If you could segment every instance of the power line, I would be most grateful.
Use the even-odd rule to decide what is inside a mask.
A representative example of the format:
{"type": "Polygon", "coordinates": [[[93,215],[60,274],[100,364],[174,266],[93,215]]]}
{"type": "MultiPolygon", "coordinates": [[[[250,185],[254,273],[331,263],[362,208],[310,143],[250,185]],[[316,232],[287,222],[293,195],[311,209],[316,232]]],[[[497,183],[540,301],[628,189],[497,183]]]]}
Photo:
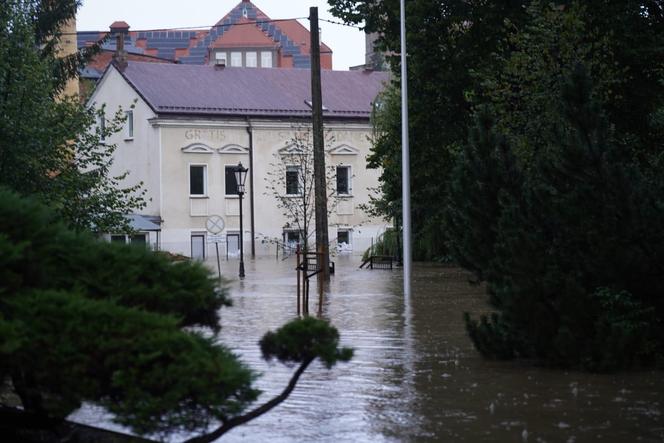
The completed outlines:
{"type": "Polygon", "coordinates": [[[321,21],[333,24],[349,27],[361,30],[363,29],[361,26],[357,25],[349,24],[341,22],[325,19],[319,18],[319,21],[321,21]]]}
{"type": "MultiPolygon", "coordinates": [[[[296,17],[292,18],[259,20],[224,24],[206,25],[185,27],[167,28],[143,29],[129,31],[132,32],[174,32],[192,30],[197,30],[206,31],[210,29],[247,25],[257,25],[282,22],[296,20],[308,20],[308,17],[296,17]]],[[[81,33],[91,33],[95,32],[100,33],[108,33],[111,31],[76,31],[78,32],[61,33],[60,36],[73,35],[77,35],[81,33]]]]}

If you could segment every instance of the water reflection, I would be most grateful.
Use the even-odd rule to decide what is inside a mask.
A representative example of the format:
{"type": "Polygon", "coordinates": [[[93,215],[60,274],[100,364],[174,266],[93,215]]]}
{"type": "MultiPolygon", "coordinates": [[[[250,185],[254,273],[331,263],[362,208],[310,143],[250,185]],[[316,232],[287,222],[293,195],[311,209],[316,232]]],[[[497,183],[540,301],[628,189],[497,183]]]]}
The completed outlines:
{"type": "MultiPolygon", "coordinates": [[[[337,274],[333,277],[322,313],[340,329],[343,344],[356,349],[354,360],[328,371],[316,363],[307,371],[289,399],[270,413],[227,434],[222,441],[318,442],[467,441],[537,441],[574,442],[597,441],[664,441],[662,406],[664,391],[661,372],[634,373],[618,375],[596,375],[550,371],[515,363],[496,363],[482,360],[474,350],[463,329],[462,311],[480,312],[486,308],[481,288],[467,285],[467,275],[460,270],[415,264],[412,299],[409,307],[403,303],[401,271],[359,270],[356,257],[337,257],[337,274]]],[[[259,260],[246,262],[246,280],[237,281],[237,262],[223,262],[222,272],[234,280],[231,284],[234,306],[223,310],[221,340],[236,351],[252,367],[264,373],[256,385],[266,392],[259,400],[264,401],[279,392],[286,384],[293,370],[278,364],[269,365],[261,359],[257,341],[267,330],[277,328],[296,314],[294,261],[259,260]]],[[[317,312],[317,298],[312,294],[310,312],[317,312]]]]}

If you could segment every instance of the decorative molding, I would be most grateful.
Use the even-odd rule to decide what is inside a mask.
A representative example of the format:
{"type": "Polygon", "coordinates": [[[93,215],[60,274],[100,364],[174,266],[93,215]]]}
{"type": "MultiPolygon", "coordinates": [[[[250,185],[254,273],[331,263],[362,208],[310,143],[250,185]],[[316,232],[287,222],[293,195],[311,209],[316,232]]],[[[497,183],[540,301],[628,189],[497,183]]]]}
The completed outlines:
{"type": "Polygon", "coordinates": [[[183,153],[206,154],[214,154],[214,149],[202,143],[197,142],[182,148],[181,149],[183,153]]]}
{"type": "Polygon", "coordinates": [[[361,152],[358,149],[351,146],[347,144],[341,144],[336,147],[329,150],[328,153],[332,155],[357,155],[361,152]]]}
{"type": "Polygon", "coordinates": [[[228,144],[216,150],[220,154],[249,154],[249,149],[245,147],[241,146],[237,144],[228,144]]]}
{"type": "Polygon", "coordinates": [[[290,144],[278,150],[278,154],[281,155],[291,155],[300,154],[304,153],[304,150],[300,147],[294,144],[290,144]]]}

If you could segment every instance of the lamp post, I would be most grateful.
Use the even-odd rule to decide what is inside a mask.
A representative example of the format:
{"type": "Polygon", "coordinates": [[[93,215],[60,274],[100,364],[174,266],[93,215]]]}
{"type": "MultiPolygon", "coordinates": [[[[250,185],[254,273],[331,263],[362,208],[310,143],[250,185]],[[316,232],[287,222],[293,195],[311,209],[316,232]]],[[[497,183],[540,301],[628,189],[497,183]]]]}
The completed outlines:
{"type": "Polygon", "coordinates": [[[240,237],[239,241],[240,251],[239,278],[245,278],[245,273],[243,257],[243,210],[242,206],[243,200],[243,196],[245,192],[245,181],[247,176],[248,168],[244,168],[241,162],[239,162],[234,173],[237,186],[237,191],[239,198],[239,206],[240,228],[240,237]]]}

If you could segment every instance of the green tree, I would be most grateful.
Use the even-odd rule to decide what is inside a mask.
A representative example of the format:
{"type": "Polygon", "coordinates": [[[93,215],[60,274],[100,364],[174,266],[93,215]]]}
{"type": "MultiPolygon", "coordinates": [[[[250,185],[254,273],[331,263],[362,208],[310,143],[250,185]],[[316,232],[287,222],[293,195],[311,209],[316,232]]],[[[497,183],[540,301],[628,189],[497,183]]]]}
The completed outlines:
{"type": "Polygon", "coordinates": [[[63,59],[59,58],[56,49],[60,37],[58,29],[67,20],[73,17],[79,2],[25,1],[16,0],[3,3],[0,13],[0,129],[0,184],[15,190],[23,195],[34,195],[57,210],[70,226],[78,230],[93,229],[100,231],[110,231],[127,227],[124,215],[142,208],[145,204],[140,185],[125,187],[119,186],[126,174],[115,177],[108,175],[115,147],[104,142],[113,132],[119,131],[123,122],[121,109],[104,125],[97,125],[104,112],[87,109],[73,97],[59,97],[67,80],[72,78],[81,62],[94,52],[88,50],[63,59]]]}
{"type": "MultiPolygon", "coordinates": [[[[583,367],[594,370],[607,370],[641,364],[651,364],[664,355],[662,315],[664,308],[660,295],[663,288],[659,277],[664,270],[658,257],[664,252],[664,237],[660,228],[664,215],[662,201],[663,179],[650,180],[615,140],[607,119],[593,95],[590,79],[585,70],[578,67],[563,86],[560,121],[567,123],[558,128],[558,137],[540,148],[538,157],[520,189],[503,187],[505,198],[500,199],[493,258],[487,267],[488,281],[492,304],[497,311],[490,319],[484,317],[478,323],[466,317],[470,335],[479,350],[485,355],[493,357],[530,357],[553,365],[583,367]]],[[[485,191],[469,188],[472,198],[485,191]]]]}
{"type": "Polygon", "coordinates": [[[473,272],[480,282],[490,278],[491,263],[496,257],[495,245],[498,232],[498,223],[502,211],[501,198],[518,193],[522,187],[523,174],[509,145],[505,139],[496,129],[488,108],[484,107],[477,113],[475,125],[471,130],[469,141],[459,156],[451,175],[448,205],[445,214],[445,227],[449,236],[448,247],[456,262],[461,266],[473,272]]]}
{"type": "Polygon", "coordinates": [[[246,412],[259,393],[251,384],[257,376],[217,340],[220,307],[230,305],[227,293],[201,264],[193,262],[175,262],[143,248],[100,242],[88,234],[72,232],[60,222],[57,214],[30,199],[2,190],[0,194],[0,368],[0,378],[20,400],[26,414],[36,417],[31,427],[45,427],[55,433],[68,430],[61,421],[84,402],[101,405],[114,415],[114,420],[140,433],[164,435],[179,430],[205,435],[210,426],[220,422],[223,432],[267,412],[286,398],[302,373],[315,358],[319,358],[329,367],[352,356],[351,350],[338,348],[338,332],[326,322],[314,319],[295,320],[277,332],[266,335],[262,342],[263,356],[300,364],[291,382],[281,395],[256,409],[246,412]]]}
{"type": "MultiPolygon", "coordinates": [[[[406,1],[408,55],[411,168],[411,190],[414,243],[413,251],[416,259],[426,260],[445,258],[448,254],[445,242],[447,235],[443,229],[444,211],[450,173],[458,153],[467,140],[472,119],[472,107],[468,97],[479,87],[477,79],[471,75],[472,71],[496,63],[490,56],[506,32],[503,23],[506,17],[519,24],[523,14],[522,1],[481,2],[430,0],[406,1]]],[[[399,82],[400,62],[398,56],[392,55],[387,57],[395,79],[375,117],[378,130],[369,164],[381,169],[381,194],[374,201],[377,210],[384,216],[393,217],[401,212],[401,123],[399,82]]],[[[374,1],[370,0],[330,0],[331,12],[347,22],[364,25],[366,32],[379,32],[378,48],[389,54],[400,54],[399,0],[374,1]]]]}
{"type": "Polygon", "coordinates": [[[624,73],[620,71],[614,55],[610,47],[609,36],[591,25],[586,6],[574,3],[567,7],[536,0],[526,8],[526,22],[519,27],[507,21],[508,33],[493,56],[497,62],[490,68],[484,68],[474,73],[481,86],[481,91],[474,97],[481,104],[489,103],[499,131],[505,135],[525,168],[538,155],[536,149],[556,137],[556,128],[561,125],[558,99],[565,81],[571,74],[577,64],[582,62],[594,80],[594,93],[599,103],[606,104],[616,99],[616,89],[624,73]]]}
{"type": "MultiPolygon", "coordinates": [[[[661,107],[664,90],[661,81],[662,61],[661,48],[664,43],[664,6],[661,1],[626,0],[546,1],[518,1],[410,0],[406,3],[408,55],[413,228],[415,258],[428,259],[447,255],[445,244],[451,234],[442,229],[451,172],[457,156],[467,142],[476,106],[492,102],[495,106],[496,126],[513,129],[504,135],[512,142],[522,136],[524,128],[534,134],[542,126],[551,135],[551,121],[544,118],[556,115],[549,105],[557,103],[561,83],[576,61],[584,60],[596,83],[595,91],[616,131],[616,141],[629,151],[638,145],[642,148],[635,156],[656,150],[663,133],[650,125],[650,116],[661,107]],[[539,48],[528,40],[536,28],[539,48]],[[542,22],[551,26],[545,33],[541,26],[542,22]]],[[[400,207],[400,118],[398,94],[399,57],[388,56],[395,80],[391,94],[398,98],[386,100],[381,134],[374,149],[373,164],[382,168],[382,200],[377,200],[379,210],[400,207]]],[[[346,22],[363,25],[366,31],[379,33],[378,49],[390,54],[400,54],[399,2],[395,0],[329,0],[332,13],[346,22]]],[[[522,156],[526,142],[522,140],[513,147],[522,156]]]]}

